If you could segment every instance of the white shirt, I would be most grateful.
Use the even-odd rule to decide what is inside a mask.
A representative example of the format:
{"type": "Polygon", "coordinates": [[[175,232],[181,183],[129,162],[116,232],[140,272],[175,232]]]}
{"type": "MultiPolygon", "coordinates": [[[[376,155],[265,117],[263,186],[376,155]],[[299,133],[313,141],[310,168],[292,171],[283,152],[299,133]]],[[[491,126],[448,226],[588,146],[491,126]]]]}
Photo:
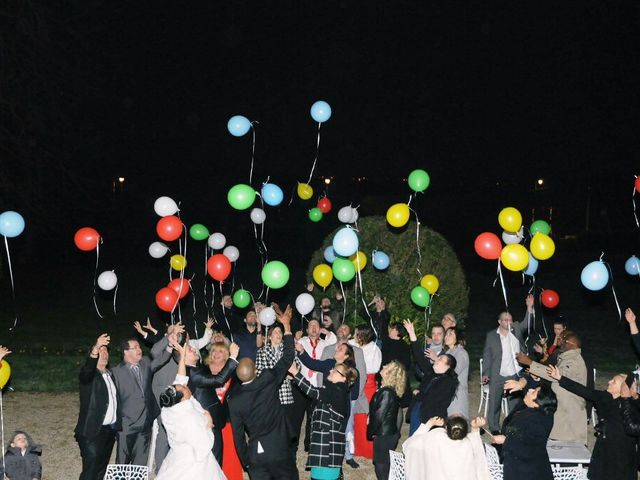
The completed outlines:
{"type": "MultiPolygon", "coordinates": [[[[315,343],[315,349],[312,344],[311,339],[307,336],[302,337],[298,342],[303,346],[306,353],[313,359],[320,360],[325,347],[336,343],[337,341],[336,335],[329,331],[324,340],[320,338],[317,339],[317,343],[315,343]]],[[[303,364],[301,364],[300,372],[314,387],[320,387],[321,385],[318,372],[311,370],[303,364]]]]}
{"type": "Polygon", "coordinates": [[[348,343],[353,346],[361,348],[363,352],[367,374],[375,374],[379,372],[381,367],[382,357],[381,351],[379,347],[373,341],[363,346],[359,346],[356,341],[352,339],[348,343]]]}
{"type": "Polygon", "coordinates": [[[109,372],[102,373],[102,377],[107,387],[108,394],[109,400],[107,408],[104,419],[101,425],[110,425],[116,422],[117,405],[116,388],[114,383],[109,372]]]}
{"type": "Polygon", "coordinates": [[[502,334],[499,327],[496,332],[500,337],[502,352],[502,356],[500,370],[500,375],[504,377],[512,376],[518,373],[521,369],[516,360],[516,355],[520,350],[520,345],[518,340],[510,331],[505,335],[502,334]]]}

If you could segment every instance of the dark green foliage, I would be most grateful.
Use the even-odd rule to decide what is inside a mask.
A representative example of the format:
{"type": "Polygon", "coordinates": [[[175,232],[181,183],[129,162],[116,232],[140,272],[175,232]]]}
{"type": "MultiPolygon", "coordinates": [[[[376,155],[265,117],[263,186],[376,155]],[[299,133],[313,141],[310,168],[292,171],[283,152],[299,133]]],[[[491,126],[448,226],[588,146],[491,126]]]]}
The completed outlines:
{"type": "MultiPolygon", "coordinates": [[[[374,295],[378,294],[386,301],[387,307],[393,319],[399,320],[408,318],[416,322],[416,329],[420,335],[425,329],[425,312],[411,303],[410,295],[411,289],[418,285],[421,277],[417,269],[424,275],[431,273],[439,279],[440,286],[436,296],[432,300],[431,322],[439,322],[442,316],[448,312],[454,313],[457,318],[464,320],[469,304],[468,295],[469,291],[463,270],[450,244],[441,235],[420,224],[420,241],[421,262],[417,253],[416,236],[416,224],[412,221],[404,229],[394,229],[388,225],[385,218],[381,216],[360,218],[358,225],[360,248],[367,256],[367,264],[362,273],[362,280],[365,303],[369,303],[374,295]],[[376,249],[383,251],[390,256],[390,267],[384,271],[375,270],[371,263],[371,252],[376,249]]],[[[347,302],[347,322],[351,324],[361,322],[364,310],[359,290],[357,300],[354,296],[356,278],[344,285],[347,302]]],[[[324,249],[331,244],[336,230],[326,237],[321,248],[312,255],[307,274],[311,283],[313,267],[321,263],[326,263],[323,256],[324,249]]],[[[323,296],[334,298],[335,293],[340,291],[340,284],[334,280],[324,293],[317,285],[313,293],[317,301],[323,296]]]]}

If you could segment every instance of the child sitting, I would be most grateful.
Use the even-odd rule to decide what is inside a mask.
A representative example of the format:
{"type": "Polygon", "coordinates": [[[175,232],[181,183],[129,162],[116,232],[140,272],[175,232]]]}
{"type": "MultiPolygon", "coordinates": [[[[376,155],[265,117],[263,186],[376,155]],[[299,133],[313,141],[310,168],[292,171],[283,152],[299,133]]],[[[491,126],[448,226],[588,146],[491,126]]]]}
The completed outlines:
{"type": "Polygon", "coordinates": [[[10,445],[5,454],[4,459],[4,466],[0,463],[0,478],[5,478],[9,480],[41,480],[42,467],[39,457],[41,454],[41,447],[35,444],[28,434],[22,431],[16,431],[13,435],[10,445]]]}

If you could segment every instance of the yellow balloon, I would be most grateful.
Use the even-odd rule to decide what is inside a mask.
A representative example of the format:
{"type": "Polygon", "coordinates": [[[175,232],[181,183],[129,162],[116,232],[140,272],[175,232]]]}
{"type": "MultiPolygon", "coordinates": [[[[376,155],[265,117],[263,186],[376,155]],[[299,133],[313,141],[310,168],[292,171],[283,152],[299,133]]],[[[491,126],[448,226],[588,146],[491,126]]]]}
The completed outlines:
{"type": "Polygon", "coordinates": [[[423,276],[419,284],[428,291],[431,296],[438,290],[439,286],[439,281],[436,276],[431,274],[426,274],[428,275],[423,276]]]}
{"type": "Polygon", "coordinates": [[[401,227],[407,224],[409,220],[410,214],[409,205],[402,203],[398,203],[391,206],[388,210],[386,216],[387,221],[391,226],[396,227],[401,227]]]}
{"type": "Polygon", "coordinates": [[[301,199],[306,200],[310,199],[313,195],[313,189],[309,184],[305,183],[298,183],[297,189],[297,193],[298,195],[301,199]]]}
{"type": "Polygon", "coordinates": [[[330,266],[326,264],[320,264],[313,268],[313,278],[316,283],[321,287],[326,288],[331,282],[333,278],[333,274],[332,270],[330,266]]]}
{"type": "Polygon", "coordinates": [[[502,263],[508,270],[515,271],[520,271],[526,268],[529,262],[529,254],[526,248],[519,244],[513,244],[503,247],[501,254],[501,259],[502,263]]]}
{"type": "Polygon", "coordinates": [[[349,258],[355,267],[356,271],[360,271],[366,266],[367,262],[367,257],[362,251],[358,251],[357,253],[350,256],[349,258]]]}
{"type": "Polygon", "coordinates": [[[536,259],[541,260],[545,260],[550,258],[554,254],[555,250],[555,245],[552,239],[548,235],[538,232],[532,237],[530,244],[530,249],[532,254],[536,259]]]}
{"type": "Polygon", "coordinates": [[[500,225],[505,231],[510,232],[518,232],[522,224],[522,216],[519,211],[515,208],[511,207],[506,207],[499,212],[498,220],[500,225]]]}
{"type": "Polygon", "coordinates": [[[11,374],[11,369],[10,365],[7,361],[3,359],[1,362],[0,367],[0,389],[4,388],[5,384],[6,385],[10,378],[11,374]]]}
{"type": "Polygon", "coordinates": [[[170,261],[171,267],[175,270],[179,271],[183,270],[186,266],[187,265],[187,261],[185,257],[181,255],[178,254],[171,256],[170,261]]]}

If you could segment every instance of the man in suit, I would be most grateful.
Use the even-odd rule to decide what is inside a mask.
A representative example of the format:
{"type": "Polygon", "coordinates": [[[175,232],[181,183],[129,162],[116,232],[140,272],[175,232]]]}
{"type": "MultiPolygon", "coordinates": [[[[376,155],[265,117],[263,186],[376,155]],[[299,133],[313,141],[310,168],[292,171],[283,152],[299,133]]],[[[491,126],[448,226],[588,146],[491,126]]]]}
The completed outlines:
{"type": "Polygon", "coordinates": [[[117,401],[116,388],[108,368],[109,352],[107,347],[110,341],[109,335],[105,333],[98,337],[80,371],[79,383],[80,408],[77,424],[75,428],[75,437],[80,449],[82,461],[82,471],[80,475],[80,480],[102,480],[113,449],[115,438],[114,424],[117,418],[117,401]]]}
{"type": "Polygon", "coordinates": [[[244,468],[249,474],[252,480],[277,480],[282,479],[295,480],[299,478],[294,457],[290,449],[290,435],[285,416],[279,400],[279,387],[284,380],[295,356],[294,341],[291,331],[292,308],[288,305],[284,314],[277,309],[278,319],[284,326],[283,355],[272,369],[264,369],[257,378],[254,362],[248,358],[241,359],[236,369],[236,374],[241,384],[234,388],[227,397],[230,417],[234,433],[235,446],[244,468]],[[250,437],[247,443],[246,434],[250,437]]]}
{"type": "MultiPolygon", "coordinates": [[[[516,379],[521,369],[518,364],[516,358],[517,353],[525,350],[523,334],[528,328],[534,314],[534,299],[532,295],[528,295],[526,299],[527,312],[523,322],[513,322],[511,314],[505,310],[499,314],[498,321],[499,327],[488,332],[486,336],[483,358],[483,373],[482,382],[489,385],[488,424],[491,431],[497,433],[500,429],[500,412],[505,380],[516,379]]],[[[513,409],[517,402],[517,398],[509,398],[509,408],[513,409]]]]}
{"type": "Polygon", "coordinates": [[[166,347],[170,344],[167,336],[159,342],[162,354],[152,360],[147,357],[143,357],[139,341],[133,338],[122,341],[123,361],[112,371],[118,395],[117,446],[116,463],[121,464],[128,464],[147,465],[152,423],[159,414],[159,407],[152,389],[152,381],[153,373],[169,360],[171,353],[166,347]]]}

